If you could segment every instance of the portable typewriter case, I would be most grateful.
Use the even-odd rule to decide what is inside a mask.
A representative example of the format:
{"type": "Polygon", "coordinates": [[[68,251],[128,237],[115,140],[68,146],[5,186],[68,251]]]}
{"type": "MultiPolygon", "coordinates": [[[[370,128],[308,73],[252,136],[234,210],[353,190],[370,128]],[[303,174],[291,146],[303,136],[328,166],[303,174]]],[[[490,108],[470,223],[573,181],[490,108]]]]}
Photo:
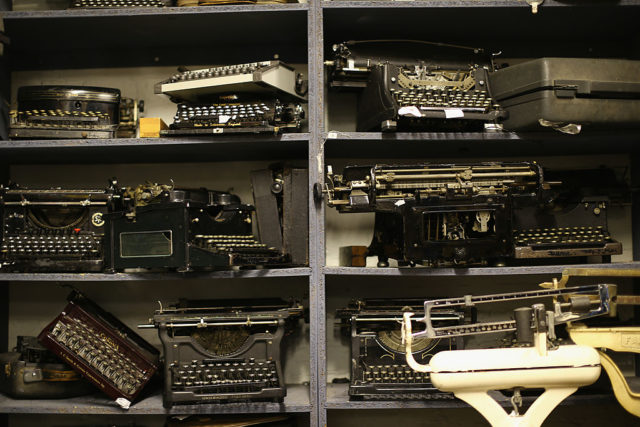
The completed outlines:
{"type": "MultiPolygon", "coordinates": [[[[404,346],[400,330],[403,312],[423,307],[424,299],[366,299],[351,302],[348,307],[338,310],[336,316],[340,319],[343,332],[349,335],[351,343],[351,373],[349,391],[350,399],[453,399],[452,394],[441,392],[432,385],[428,374],[415,372],[406,363],[404,346]]],[[[424,339],[413,341],[412,352],[415,358],[426,364],[432,356],[440,350],[463,349],[463,339],[457,338],[424,339]]],[[[464,312],[451,310],[437,310],[433,312],[435,325],[444,326],[463,324],[465,317],[464,312]]]]}
{"type": "Polygon", "coordinates": [[[104,217],[113,199],[114,193],[112,188],[102,190],[49,188],[45,189],[32,189],[16,187],[0,188],[0,207],[2,211],[2,238],[0,252],[0,264],[2,269],[20,272],[88,272],[103,271],[103,255],[104,217]]]}
{"type": "Polygon", "coordinates": [[[68,304],[60,314],[42,330],[38,337],[40,342],[103,392],[116,401],[117,404],[126,409],[135,399],[157,371],[159,364],[159,353],[156,349],[123,323],[82,294],[74,289],[68,297],[68,304]]]}
{"type": "Polygon", "coordinates": [[[241,204],[238,197],[229,193],[201,189],[197,190],[176,189],[168,186],[144,185],[136,189],[126,190],[124,204],[127,208],[107,215],[105,238],[108,245],[106,260],[109,269],[120,270],[130,268],[167,268],[182,271],[207,268],[228,268],[234,266],[252,266],[270,264],[284,264],[289,259],[280,252],[257,241],[252,232],[252,205],[241,204]]]}
{"type": "Polygon", "coordinates": [[[569,58],[542,58],[507,67],[490,74],[489,79],[494,97],[510,114],[503,122],[505,130],[541,129],[540,122],[549,126],[559,127],[569,124],[583,125],[587,127],[636,127],[640,125],[640,61],[613,59],[569,58]]]}
{"type": "Polygon", "coordinates": [[[280,353],[282,338],[292,330],[303,313],[301,304],[276,299],[244,300],[183,301],[171,307],[158,310],[152,319],[163,345],[165,360],[164,385],[164,404],[166,408],[178,403],[209,403],[227,401],[265,400],[282,401],[286,393],[280,353]]]}
{"type": "Polygon", "coordinates": [[[94,389],[92,385],[85,380],[48,350],[38,343],[36,337],[18,336],[15,351],[0,354],[0,392],[7,394],[15,398],[34,399],[49,399],[73,397],[92,393],[94,389]]]}

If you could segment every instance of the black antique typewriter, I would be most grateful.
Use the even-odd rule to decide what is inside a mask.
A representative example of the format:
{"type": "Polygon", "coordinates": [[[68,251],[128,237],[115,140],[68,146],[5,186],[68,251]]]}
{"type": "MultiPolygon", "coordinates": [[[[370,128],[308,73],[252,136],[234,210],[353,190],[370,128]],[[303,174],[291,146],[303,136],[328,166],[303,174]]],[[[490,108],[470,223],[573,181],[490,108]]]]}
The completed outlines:
{"type": "Polygon", "coordinates": [[[107,395],[115,400],[118,405],[127,409],[154,375],[158,368],[159,353],[156,349],[123,323],[77,290],[73,290],[68,297],[68,304],[60,314],[42,330],[38,337],[39,341],[107,395]]]}
{"type": "MultiPolygon", "coordinates": [[[[340,321],[340,326],[344,334],[350,338],[351,346],[351,356],[350,360],[351,372],[349,392],[350,399],[378,399],[382,400],[401,399],[453,399],[453,394],[441,392],[433,386],[427,373],[419,373],[412,370],[406,362],[404,345],[399,326],[402,320],[403,312],[422,308],[425,299],[366,299],[353,301],[345,308],[337,310],[336,316],[340,321]]],[[[415,359],[425,363],[438,351],[463,348],[463,340],[459,338],[420,339],[413,342],[412,351],[415,359]]],[[[432,313],[435,323],[441,326],[460,325],[466,320],[464,311],[439,310],[432,313]]]]}
{"type": "Polygon", "coordinates": [[[374,235],[367,252],[378,257],[380,266],[388,266],[388,258],[398,259],[398,265],[466,265],[494,263],[500,266],[510,259],[557,258],[570,258],[600,256],[607,260],[611,255],[623,253],[621,245],[610,237],[607,226],[608,197],[600,195],[583,196],[578,192],[563,193],[559,182],[545,181],[542,168],[534,162],[508,163],[494,163],[353,166],[345,168],[343,175],[335,175],[329,167],[327,186],[328,204],[341,212],[376,212],[374,235]]]}
{"type": "Polygon", "coordinates": [[[278,60],[274,60],[192,70],[183,69],[169,79],[156,84],[155,93],[168,95],[172,101],[178,103],[178,108],[169,130],[162,130],[162,135],[230,133],[299,131],[305,112],[300,104],[306,92],[305,84],[301,76],[291,67],[278,60]]]}
{"type": "Polygon", "coordinates": [[[18,88],[18,110],[10,113],[10,129],[9,136],[14,139],[61,138],[113,138],[118,127],[121,95],[119,90],[110,88],[77,86],[26,86],[18,88]]]}
{"type": "Polygon", "coordinates": [[[103,271],[103,255],[104,217],[114,200],[115,190],[113,186],[100,190],[96,189],[24,188],[10,186],[0,188],[0,206],[2,213],[2,229],[0,237],[0,269],[5,271],[26,272],[56,272],[75,271],[82,272],[103,271]]]}
{"type": "Polygon", "coordinates": [[[12,352],[0,353],[0,364],[3,368],[0,372],[0,391],[14,398],[37,399],[64,398],[90,394],[95,389],[77,373],[47,349],[37,342],[36,337],[24,336],[17,336],[17,347],[12,352]]]}
{"type": "Polygon", "coordinates": [[[108,247],[106,253],[106,265],[111,272],[130,268],[155,269],[175,269],[182,272],[197,269],[229,268],[235,266],[281,265],[287,263],[289,258],[278,250],[267,246],[257,240],[252,231],[252,216],[253,206],[241,203],[238,197],[230,193],[201,189],[179,189],[168,185],[147,184],[124,190],[122,201],[124,208],[106,215],[105,240],[108,247]]]}
{"type": "Polygon", "coordinates": [[[277,299],[243,300],[212,300],[182,301],[170,307],[157,310],[149,325],[139,327],[156,327],[164,349],[165,365],[164,407],[182,403],[207,403],[262,400],[281,401],[286,394],[280,353],[282,338],[293,329],[303,313],[303,307],[296,302],[287,302],[277,299]]]}
{"type": "Polygon", "coordinates": [[[490,56],[483,53],[482,49],[439,43],[405,40],[370,40],[366,41],[351,41],[334,45],[334,60],[328,62],[332,87],[364,88],[360,94],[357,121],[357,131],[430,130],[482,130],[485,124],[506,116],[493,99],[488,84],[488,73],[494,69],[490,56]]]}

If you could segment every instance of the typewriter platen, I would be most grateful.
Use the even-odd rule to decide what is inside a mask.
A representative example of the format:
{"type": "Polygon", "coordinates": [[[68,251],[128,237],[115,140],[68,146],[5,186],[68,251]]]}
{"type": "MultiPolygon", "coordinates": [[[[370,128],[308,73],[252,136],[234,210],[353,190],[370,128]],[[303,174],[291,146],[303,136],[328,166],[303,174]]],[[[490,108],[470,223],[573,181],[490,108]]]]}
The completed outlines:
{"type": "MultiPolygon", "coordinates": [[[[414,372],[406,363],[404,344],[398,326],[404,312],[420,307],[424,300],[412,299],[365,299],[351,302],[348,307],[338,310],[336,316],[340,321],[344,333],[349,335],[351,343],[351,373],[349,394],[352,399],[440,399],[454,398],[451,394],[439,392],[431,383],[428,374],[414,372]]],[[[438,351],[464,348],[462,339],[439,338],[439,339],[416,340],[412,348],[413,357],[426,363],[438,351]]],[[[434,321],[441,326],[457,325],[464,323],[465,315],[464,311],[441,310],[434,314],[434,321]]]]}
{"type": "Polygon", "coordinates": [[[374,41],[352,41],[334,45],[335,60],[329,62],[332,87],[364,88],[360,95],[357,119],[357,131],[430,130],[482,130],[485,124],[506,116],[504,112],[492,98],[488,85],[488,73],[493,70],[492,58],[480,49],[448,44],[412,41],[378,40],[374,41]]]}
{"type": "Polygon", "coordinates": [[[301,75],[296,73],[294,69],[280,61],[276,60],[207,68],[196,70],[184,70],[164,81],[156,84],[155,93],[167,95],[179,105],[169,130],[162,131],[162,135],[264,132],[298,131],[305,113],[300,103],[304,99],[305,89],[301,75]]]}
{"type": "Polygon", "coordinates": [[[10,124],[10,137],[15,139],[46,138],[113,138],[118,127],[121,96],[119,89],[96,87],[74,86],[25,86],[18,89],[18,110],[11,113],[10,124]]]}
{"type": "Polygon", "coordinates": [[[156,327],[163,346],[165,359],[164,394],[165,408],[180,403],[207,403],[228,401],[265,400],[281,401],[286,394],[280,354],[282,338],[292,330],[303,313],[303,307],[299,303],[273,299],[261,300],[241,300],[183,301],[171,307],[158,310],[152,319],[153,325],[141,325],[145,327],[156,327]]]}
{"type": "Polygon", "coordinates": [[[47,271],[51,272],[78,271],[103,271],[103,256],[104,216],[107,212],[115,194],[113,187],[101,190],[46,188],[48,189],[29,189],[12,186],[8,188],[0,188],[0,206],[2,210],[2,240],[0,248],[0,263],[3,270],[27,272],[47,271]]]}
{"type": "Polygon", "coordinates": [[[107,215],[105,237],[109,247],[106,262],[110,270],[121,270],[129,268],[168,268],[183,271],[206,268],[228,268],[234,266],[278,265],[287,263],[289,258],[276,249],[268,247],[256,239],[252,232],[252,216],[253,206],[241,203],[239,198],[233,194],[203,189],[177,189],[167,185],[148,184],[125,190],[123,201],[124,209],[107,215]]]}
{"type": "Polygon", "coordinates": [[[129,406],[155,374],[158,368],[159,352],[131,329],[75,289],[68,297],[68,304],[58,316],[42,330],[38,338],[41,343],[125,409],[129,406]]]}
{"type": "Polygon", "coordinates": [[[3,369],[0,373],[0,392],[4,393],[16,398],[42,399],[71,397],[89,394],[95,389],[77,373],[59,359],[52,353],[38,343],[36,337],[18,336],[15,351],[0,354],[0,365],[3,369]]]}
{"type": "Polygon", "coordinates": [[[436,164],[347,167],[342,175],[334,175],[330,168],[328,176],[328,204],[341,212],[376,212],[374,236],[368,252],[379,257],[379,266],[388,266],[388,258],[398,259],[400,265],[419,263],[430,265],[457,265],[484,264],[490,261],[500,264],[511,258],[534,258],[604,256],[622,253],[621,245],[611,238],[607,229],[606,211],[608,207],[608,197],[595,195],[564,200],[552,191],[552,183],[544,180],[542,168],[534,162],[510,163],[499,162],[471,164],[436,164]],[[564,209],[558,209],[561,201],[565,203],[564,209]]]}

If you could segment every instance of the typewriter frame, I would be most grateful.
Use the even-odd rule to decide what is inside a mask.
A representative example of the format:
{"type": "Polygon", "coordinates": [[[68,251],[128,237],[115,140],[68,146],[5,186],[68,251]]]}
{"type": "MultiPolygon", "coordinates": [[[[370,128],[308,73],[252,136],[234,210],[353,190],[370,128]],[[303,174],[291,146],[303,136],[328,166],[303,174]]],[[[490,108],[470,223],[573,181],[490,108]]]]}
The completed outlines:
{"type": "Polygon", "coordinates": [[[156,312],[152,320],[156,328],[163,347],[165,360],[164,369],[163,406],[170,409],[174,404],[187,403],[205,403],[256,400],[270,400],[280,403],[286,394],[281,358],[281,349],[282,339],[296,317],[303,314],[302,308],[295,302],[284,308],[281,300],[262,300],[263,306],[258,305],[254,312],[251,304],[252,300],[211,301],[210,307],[189,307],[191,302],[181,303],[181,307],[162,308],[156,312]],[[266,355],[265,359],[275,362],[279,387],[266,387],[256,392],[238,392],[198,393],[194,386],[194,391],[186,390],[173,390],[173,375],[171,369],[183,361],[204,360],[215,362],[237,361],[244,360],[247,353],[253,354],[257,351],[266,355]],[[270,325],[276,328],[275,332],[266,331],[249,335],[244,343],[229,354],[217,355],[210,353],[190,335],[172,336],[171,331],[177,328],[195,328],[247,326],[253,325],[270,325]]]}

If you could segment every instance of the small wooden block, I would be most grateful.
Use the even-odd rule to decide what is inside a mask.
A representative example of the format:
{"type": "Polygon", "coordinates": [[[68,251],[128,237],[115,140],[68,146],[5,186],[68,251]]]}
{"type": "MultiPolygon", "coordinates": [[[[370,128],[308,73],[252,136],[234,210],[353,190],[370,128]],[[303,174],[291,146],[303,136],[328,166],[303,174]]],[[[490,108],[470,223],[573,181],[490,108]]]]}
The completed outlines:
{"type": "Polygon", "coordinates": [[[368,249],[366,246],[345,246],[339,248],[339,262],[340,266],[366,267],[366,260],[368,249]]]}
{"type": "Polygon", "coordinates": [[[158,118],[139,118],[140,138],[156,138],[160,137],[160,131],[168,129],[168,127],[162,119],[158,118]]]}

